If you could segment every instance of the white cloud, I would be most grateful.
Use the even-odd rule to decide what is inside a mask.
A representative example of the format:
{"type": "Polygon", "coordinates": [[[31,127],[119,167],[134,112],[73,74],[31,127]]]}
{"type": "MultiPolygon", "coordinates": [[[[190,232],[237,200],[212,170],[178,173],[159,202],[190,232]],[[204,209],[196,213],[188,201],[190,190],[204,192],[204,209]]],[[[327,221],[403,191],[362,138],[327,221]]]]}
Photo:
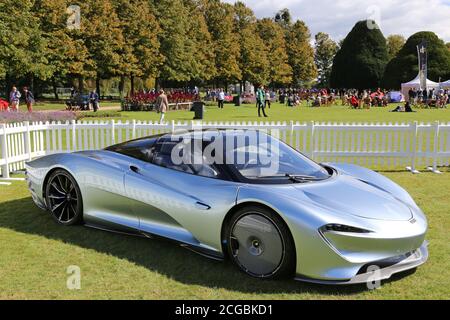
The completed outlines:
{"type": "MultiPolygon", "coordinates": [[[[363,1],[353,0],[241,0],[253,9],[258,17],[272,17],[279,9],[288,8],[295,19],[300,19],[306,22],[313,35],[321,31],[330,34],[336,41],[345,37],[357,21],[370,18],[378,21],[385,36],[392,34],[403,34],[406,38],[419,31],[432,31],[447,42],[450,42],[450,0],[444,0],[367,0],[363,1]]],[[[234,3],[236,0],[224,0],[225,2],[234,3]]]]}

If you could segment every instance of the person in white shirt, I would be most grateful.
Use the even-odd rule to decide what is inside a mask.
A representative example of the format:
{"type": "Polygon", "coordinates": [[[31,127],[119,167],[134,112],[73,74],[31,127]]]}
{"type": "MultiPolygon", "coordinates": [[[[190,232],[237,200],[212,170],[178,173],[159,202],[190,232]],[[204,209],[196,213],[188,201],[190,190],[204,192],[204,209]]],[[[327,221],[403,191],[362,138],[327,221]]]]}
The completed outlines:
{"type": "Polygon", "coordinates": [[[224,106],[225,94],[223,90],[224,89],[220,89],[218,96],[218,108],[223,108],[224,106]]]}
{"type": "Polygon", "coordinates": [[[21,94],[14,85],[12,88],[12,90],[10,93],[10,106],[11,110],[15,111],[19,111],[19,106],[21,95],[21,94]]]}
{"type": "Polygon", "coordinates": [[[267,107],[267,105],[270,110],[271,105],[271,96],[269,90],[266,90],[265,95],[265,101],[264,106],[267,107]]]}

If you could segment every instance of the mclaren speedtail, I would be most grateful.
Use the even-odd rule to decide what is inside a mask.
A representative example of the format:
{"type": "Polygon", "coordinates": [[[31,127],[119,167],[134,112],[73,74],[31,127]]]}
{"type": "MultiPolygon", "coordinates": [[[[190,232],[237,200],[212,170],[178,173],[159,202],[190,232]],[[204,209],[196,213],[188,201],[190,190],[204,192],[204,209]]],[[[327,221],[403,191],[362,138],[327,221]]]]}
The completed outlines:
{"type": "Polygon", "coordinates": [[[427,226],[426,217],[408,193],[398,185],[378,173],[355,165],[331,163],[316,163],[273,136],[258,130],[212,130],[173,132],[134,140],[111,146],[103,150],[49,155],[26,163],[27,182],[34,202],[40,207],[48,211],[56,222],[65,226],[81,224],[105,230],[151,237],[168,238],[200,254],[217,259],[228,258],[241,270],[251,276],[261,278],[293,277],[299,280],[329,284],[347,284],[386,279],[393,274],[417,267],[428,259],[426,236],[427,226]]]}

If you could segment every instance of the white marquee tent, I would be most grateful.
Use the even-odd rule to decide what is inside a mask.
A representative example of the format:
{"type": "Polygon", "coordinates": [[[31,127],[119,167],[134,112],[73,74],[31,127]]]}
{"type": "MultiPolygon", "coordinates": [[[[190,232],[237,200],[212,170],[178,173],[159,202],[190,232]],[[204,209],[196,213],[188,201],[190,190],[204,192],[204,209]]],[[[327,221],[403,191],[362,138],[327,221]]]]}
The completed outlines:
{"type": "MultiPolygon", "coordinates": [[[[415,88],[416,90],[421,89],[423,90],[425,88],[421,88],[420,79],[418,75],[414,80],[410,81],[411,82],[403,83],[401,86],[401,91],[404,96],[405,97],[409,98],[409,96],[408,91],[415,88]]],[[[427,90],[440,87],[439,83],[431,81],[432,80],[427,79],[427,81],[426,86],[427,90]]]]}
{"type": "Polygon", "coordinates": [[[445,82],[443,82],[440,84],[441,88],[448,89],[450,89],[450,80],[449,80],[445,82]]]}

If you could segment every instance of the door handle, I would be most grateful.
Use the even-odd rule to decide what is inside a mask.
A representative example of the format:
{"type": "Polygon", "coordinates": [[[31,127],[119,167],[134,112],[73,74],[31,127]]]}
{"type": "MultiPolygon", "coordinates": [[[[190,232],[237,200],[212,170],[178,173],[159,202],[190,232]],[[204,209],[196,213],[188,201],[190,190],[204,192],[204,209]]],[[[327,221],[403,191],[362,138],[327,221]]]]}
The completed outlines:
{"type": "Polygon", "coordinates": [[[203,210],[209,210],[211,207],[208,205],[198,201],[195,203],[195,207],[198,209],[203,210]]]}
{"type": "Polygon", "coordinates": [[[139,173],[140,169],[139,171],[139,168],[133,165],[130,165],[129,167],[131,171],[136,172],[134,173],[139,173]]]}

